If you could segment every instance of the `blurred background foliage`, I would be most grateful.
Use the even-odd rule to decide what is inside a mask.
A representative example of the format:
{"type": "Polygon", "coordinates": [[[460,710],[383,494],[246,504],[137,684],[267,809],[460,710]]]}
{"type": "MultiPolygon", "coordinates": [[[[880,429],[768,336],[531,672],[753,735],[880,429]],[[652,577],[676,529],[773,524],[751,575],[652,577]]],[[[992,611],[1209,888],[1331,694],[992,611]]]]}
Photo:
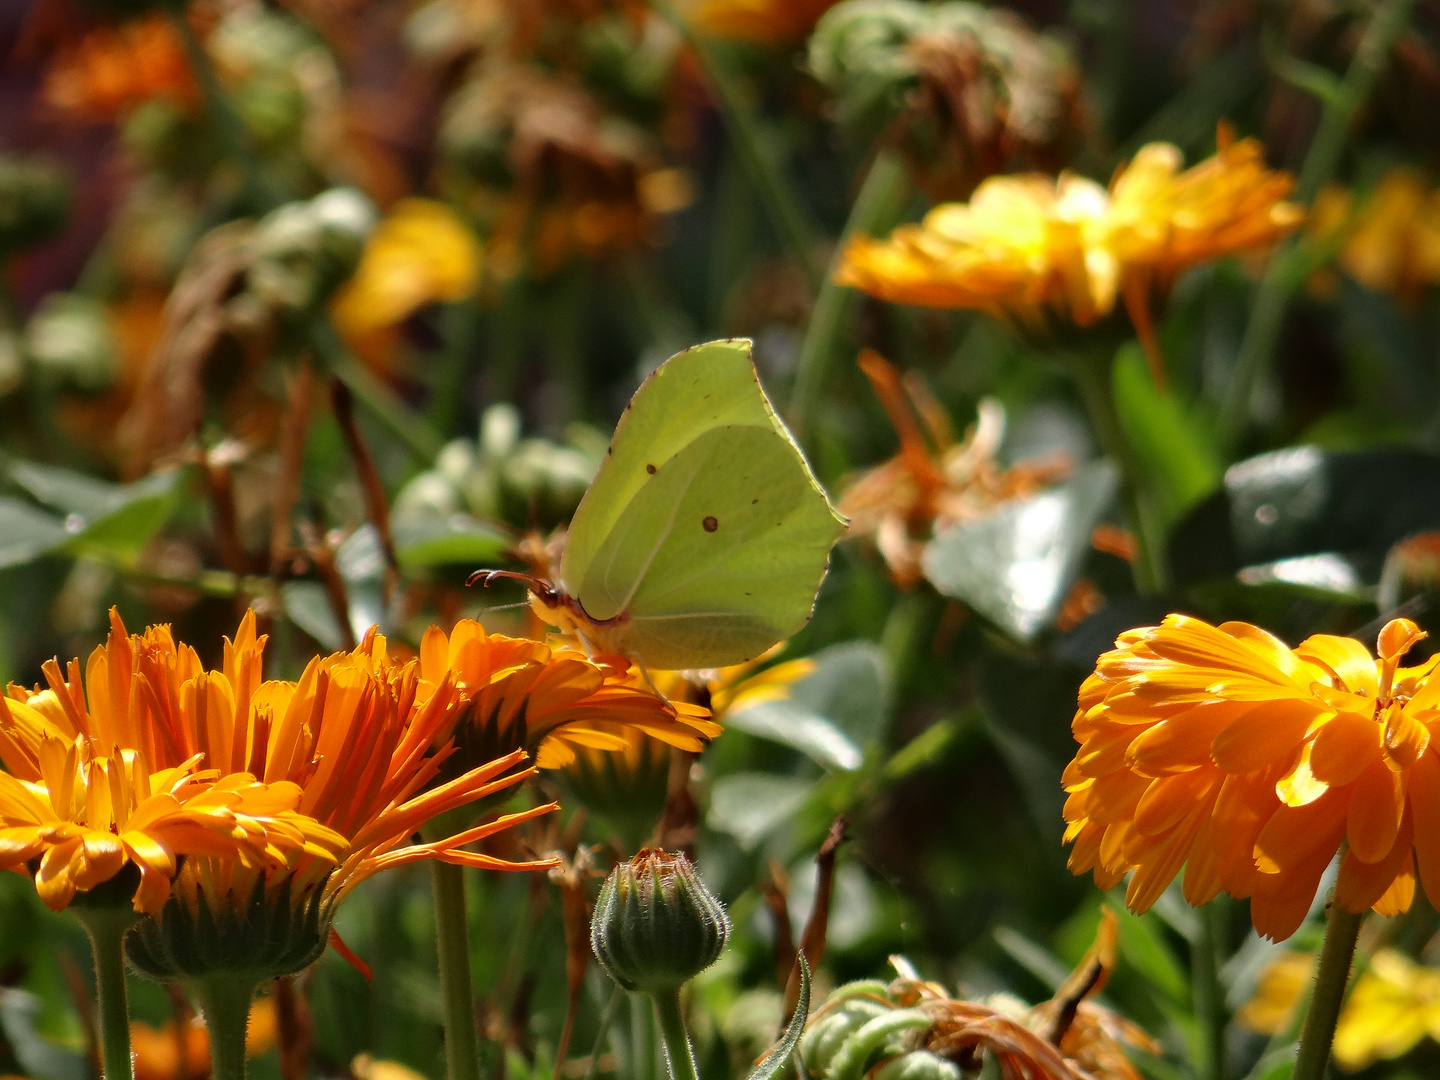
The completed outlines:
{"type": "MultiPolygon", "coordinates": [[[[937,453],[969,449],[978,493],[911,565],[857,536],[837,548],[813,618],[780,659],[814,658],[782,695],[721,711],[726,732],[691,768],[693,846],[737,926],[730,952],[696,985],[701,1072],[733,1073],[770,1043],[781,1013],[776,937],[798,936],[812,907],[815,853],[839,814],[851,821],[835,877],[821,985],[881,974],[891,953],[967,996],[1048,997],[1090,944],[1102,904],[1120,912],[1120,962],[1106,997],[1166,1048],[1141,1068],[1156,1077],[1245,1075],[1267,1040],[1231,1025],[1221,1066],[1206,1063],[1191,958],[1218,934],[1223,1015],[1246,1003],[1271,952],[1232,903],[1207,927],[1173,895],[1139,918],[1065,870],[1060,785],[1077,685],[1118,632],[1175,611],[1258,622],[1288,639],[1361,630],[1401,604],[1432,631],[1440,569],[1440,191],[1437,5],[1193,0],[1037,0],[1005,6],[853,0],[822,17],[823,0],[198,0],[15,0],[0,15],[0,681],[35,684],[44,659],[88,654],[114,605],[132,628],[166,620],[211,663],[246,604],[266,620],[274,676],[293,677],[316,651],[348,647],[373,622],[412,647],[428,624],[479,615],[496,631],[527,629],[518,588],[465,589],[477,566],[544,569],[638,380],[677,349],[722,335],[752,337],[762,381],[836,497],[897,451],[882,365],[901,370],[937,453]],[[1051,349],[976,312],[890,306],[827,283],[841,235],[884,232],[1004,171],[1070,169],[1103,182],[1145,142],[1169,141],[1192,163],[1213,153],[1219,122],[1262,140],[1270,166],[1299,173],[1310,221],[1275,263],[1288,301],[1248,394],[1235,398],[1265,259],[1221,260],[1181,276],[1156,327],[1168,388],[1157,388],[1136,345],[1119,350],[1109,389],[1162,537],[1170,578],[1159,595],[1134,587],[1134,539],[1080,396],[1051,349]],[[1306,168],[1349,93],[1329,177],[1306,168]],[[1397,28],[1366,69],[1356,52],[1383,13],[1397,28]]],[[[375,973],[370,983],[332,952],[297,982],[314,1038],[306,1069],[378,1079],[391,1062],[442,1075],[432,910],[424,876],[404,871],[372,880],[340,916],[339,932],[375,973]]],[[[560,892],[543,876],[471,879],[472,950],[490,1070],[549,1076],[567,998],[560,892]]],[[[0,1071],[56,1080],[86,1076],[87,966],[79,932],[14,877],[0,882],[0,1071]]],[[[538,852],[598,844],[601,869],[650,834],[673,766],[637,748],[635,760],[547,781],[567,802],[562,821],[525,841],[538,852]]],[[[606,1040],[594,1042],[612,990],[594,970],[585,979],[570,1055],[636,1080],[658,1075],[645,1014],[620,1007],[606,1040]]],[[[1440,923],[1423,902],[1384,938],[1424,959],[1440,923]]],[[[184,1003],[137,982],[134,1011],[146,1023],[186,1022],[184,1003]]],[[[1440,1047],[1426,1043],[1368,1076],[1432,1076],[1440,1047]]],[[[193,1076],[171,1058],[147,1075],[193,1076]]],[[[272,1049],[254,1067],[279,1075],[272,1049]]]]}

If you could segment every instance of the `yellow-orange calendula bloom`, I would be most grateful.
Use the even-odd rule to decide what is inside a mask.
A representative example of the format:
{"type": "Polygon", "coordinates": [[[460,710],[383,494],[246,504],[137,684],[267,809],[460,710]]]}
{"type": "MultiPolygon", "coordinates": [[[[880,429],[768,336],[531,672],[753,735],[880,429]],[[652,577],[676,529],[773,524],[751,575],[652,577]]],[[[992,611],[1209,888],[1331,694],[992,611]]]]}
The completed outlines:
{"type": "MultiPolygon", "coordinates": [[[[292,783],[266,783],[244,769],[246,746],[235,756],[228,741],[221,753],[213,750],[223,701],[233,709],[237,695],[244,701],[259,681],[259,659],[228,649],[224,672],[205,673],[193,649],[176,646],[167,627],[153,627],[142,636],[130,637],[113,611],[110,642],[92,652],[83,682],[78,659],[64,673],[53,659],[42,666],[50,687],[28,691],[12,684],[0,701],[0,758],[8,772],[0,775],[0,867],[15,867],[40,856],[35,886],[48,906],[58,909],[133,863],[142,875],[133,901],[137,911],[153,911],[168,899],[180,856],[227,855],[250,867],[283,864],[303,853],[332,864],[345,839],[297,811],[303,793],[292,783]]],[[[253,616],[236,640],[253,643],[253,616]]]]}
{"type": "Polygon", "coordinates": [[[461,300],[473,294],[479,283],[481,256],[480,244],[471,228],[446,204],[427,199],[409,198],[398,201],[370,235],[356,272],[333,300],[332,310],[337,328],[347,340],[369,358],[382,359],[390,331],[419,309],[431,303],[461,300]]]}
{"type": "Polygon", "coordinates": [[[1279,940],[1293,933],[1308,912],[1324,869],[1344,849],[1334,899],[1348,911],[1392,914],[1409,909],[1418,875],[1429,896],[1440,897],[1440,833],[1416,825],[1440,818],[1440,754],[1431,745],[1431,725],[1440,719],[1440,679],[1431,678],[1435,659],[1412,669],[1398,666],[1406,651],[1425,635],[1409,620],[1391,620],[1378,635],[1378,660],[1353,639],[1317,634],[1293,650],[1263,630],[1240,622],[1214,627],[1198,619],[1172,614],[1160,626],[1139,628],[1122,635],[1082,686],[1072,728],[1080,748],[1064,774],[1071,870],[1094,872],[1098,886],[1109,889],[1131,872],[1126,899],[1133,911],[1151,906],[1184,865],[1184,896],[1195,905],[1223,892],[1251,899],[1252,922],[1261,934],[1279,940]]]}
{"type": "Polygon", "coordinates": [[[1097,183],[1066,173],[1055,179],[1029,174],[988,178],[978,186],[968,204],[946,203],[931,210],[919,225],[901,226],[885,241],[858,236],[849,242],[835,281],[892,302],[936,307],[977,309],[1032,331],[1043,331],[1054,318],[1086,328],[1113,310],[1120,273],[1114,256],[1104,242],[1108,195],[1097,183]]]}
{"type": "Polygon", "coordinates": [[[792,44],[804,38],[824,13],[836,4],[838,0],[695,0],[686,11],[687,19],[705,34],[723,39],[748,41],[766,45],[792,44]]]}
{"type": "Polygon", "coordinates": [[[1334,185],[1325,188],[1316,199],[1307,233],[1317,244],[1338,246],[1337,264],[1353,279],[1371,290],[1390,293],[1409,304],[1417,301],[1430,288],[1440,282],[1440,192],[1430,187],[1419,174],[1407,169],[1397,169],[1387,174],[1367,197],[1358,202],[1349,191],[1334,185]]]}
{"type": "Polygon", "coordinates": [[[1302,224],[1303,211],[1285,200],[1295,183],[1289,174],[1267,169],[1257,140],[1234,140],[1227,126],[1220,125],[1215,155],[1183,172],[1181,151],[1167,143],[1149,144],[1115,174],[1108,191],[1093,182],[1064,173],[1056,180],[1037,175],[994,177],[980,184],[968,204],[944,204],[930,211],[919,226],[901,226],[885,242],[857,236],[847,248],[835,280],[892,302],[980,310],[1031,331],[1043,330],[1053,319],[1087,328],[1109,314],[1122,296],[1159,380],[1161,374],[1150,312],[1153,294],[1163,295],[1184,270],[1219,257],[1262,250],[1302,224]]]}
{"type": "Polygon", "coordinates": [[[900,451],[895,457],[850,479],[838,506],[850,522],[849,534],[869,540],[884,559],[895,582],[903,588],[912,588],[922,579],[921,560],[925,546],[939,529],[976,520],[1008,501],[1029,496],[1064,478],[1070,472],[1068,462],[1052,459],[1003,470],[994,459],[1005,430],[1004,409],[993,399],[981,400],[977,423],[959,443],[943,409],[918,377],[904,377],[877,353],[865,349],[858,360],[899,435],[900,451]]]}
{"type": "MultiPolygon", "coordinates": [[[[139,1020],[130,1022],[130,1036],[135,1080],[175,1080],[178,1076],[190,1080],[206,1080],[211,1074],[211,1055],[208,1031],[198,1015],[182,1025],[171,1019],[158,1028],[139,1020]]],[[[253,1058],[265,1054],[276,1044],[277,1016],[273,997],[264,997],[255,1001],[251,1008],[246,1029],[246,1057],[253,1058]]]]}
{"type": "MultiPolygon", "coordinates": [[[[1343,1071],[1359,1071],[1381,1060],[1395,1060],[1410,1052],[1426,1037],[1440,1042],[1440,970],[1418,963],[1394,949],[1382,949],[1373,955],[1358,976],[1341,1013],[1333,1045],[1334,1060],[1343,1071]]],[[[1295,1013],[1312,978],[1316,958],[1310,954],[1289,952],[1276,959],[1263,971],[1252,999],[1236,1014],[1237,1021],[1250,1030],[1267,1035],[1286,1030],[1295,1024],[1295,1013]]]]}
{"type": "Polygon", "coordinates": [[[543,642],[488,633],[474,620],[461,620],[448,635],[435,626],[426,632],[420,650],[421,703],[433,689],[453,684],[461,704],[443,737],[454,736],[465,760],[523,749],[532,754],[539,769],[559,768],[572,760],[577,747],[619,751],[627,747],[626,730],[640,731],[670,745],[697,752],[720,731],[707,710],[681,701],[667,701],[652,691],[627,659],[601,656],[592,659],[577,649],[554,647],[543,642]]]}

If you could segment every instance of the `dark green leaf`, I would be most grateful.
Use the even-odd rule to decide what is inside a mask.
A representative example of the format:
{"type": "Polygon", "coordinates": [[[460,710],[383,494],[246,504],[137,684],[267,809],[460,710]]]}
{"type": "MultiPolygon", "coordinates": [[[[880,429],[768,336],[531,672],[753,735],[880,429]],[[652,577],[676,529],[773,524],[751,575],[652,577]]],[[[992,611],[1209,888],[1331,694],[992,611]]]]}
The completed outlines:
{"type": "Polygon", "coordinates": [[[165,523],[176,505],[179,470],[158,472],[133,483],[122,485],[113,484],[62,468],[25,461],[16,461],[9,467],[10,478],[35,498],[65,515],[63,527],[69,536],[72,549],[95,547],[121,552],[137,552],[165,523]]]}

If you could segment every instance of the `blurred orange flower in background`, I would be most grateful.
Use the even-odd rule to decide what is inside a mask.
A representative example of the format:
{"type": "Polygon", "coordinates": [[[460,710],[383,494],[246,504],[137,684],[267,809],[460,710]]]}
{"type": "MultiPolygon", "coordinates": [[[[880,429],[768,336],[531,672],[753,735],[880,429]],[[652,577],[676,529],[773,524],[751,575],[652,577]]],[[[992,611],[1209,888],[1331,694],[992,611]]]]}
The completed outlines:
{"type": "Polygon", "coordinates": [[[179,35],[164,15],[158,14],[111,27],[98,27],[58,55],[46,77],[41,99],[62,116],[84,122],[107,123],[121,118],[134,107],[162,96],[190,109],[198,104],[200,94],[179,35]]]}
{"type": "Polygon", "coordinates": [[[1251,899],[1251,920],[1260,934],[1280,941],[1294,932],[1310,910],[1322,873],[1343,848],[1335,901],[1353,913],[1372,908],[1387,916],[1409,909],[1418,873],[1429,897],[1440,897],[1440,833],[1416,825],[1440,817],[1440,755],[1431,745],[1431,725],[1440,720],[1440,681],[1431,677],[1436,661],[1402,669],[1398,661],[1424,634],[1409,620],[1393,620],[1379,633],[1377,661],[1355,640],[1316,634],[1293,650],[1262,630],[1240,622],[1215,627],[1195,618],[1172,614],[1160,625],[1124,633],[1081,687],[1073,730],[1080,748],[1065,772],[1067,841],[1074,844],[1069,865],[1076,874],[1093,870],[1098,887],[1108,890],[1133,870],[1125,900],[1136,912],[1148,909],[1185,864],[1184,897],[1201,905],[1222,891],[1251,899]]]}
{"type": "Polygon", "coordinates": [[[794,43],[804,38],[824,13],[836,4],[838,0],[694,0],[685,13],[688,20],[705,34],[718,38],[748,41],[764,45],[782,45],[794,43]]]}
{"type": "MultiPolygon", "coordinates": [[[[197,1015],[181,1025],[172,1020],[157,1028],[142,1021],[131,1021],[130,1033],[135,1075],[134,1080],[203,1080],[211,1074],[210,1039],[202,1019],[197,1015]]],[[[246,1056],[253,1058],[266,1053],[275,1045],[277,1034],[276,1010],[273,998],[265,997],[256,1000],[251,1007],[246,1032],[246,1056]]]]}
{"type": "MultiPolygon", "coordinates": [[[[1373,291],[1390,293],[1407,304],[1417,302],[1427,289],[1440,282],[1440,192],[1430,187],[1416,171],[1398,168],[1387,174],[1367,197],[1358,201],[1352,193],[1334,184],[1324,188],[1316,200],[1308,233],[1313,243],[1339,246],[1336,264],[1353,279],[1373,291]]],[[[1323,271],[1318,283],[1322,292],[1331,284],[1323,271]]]]}

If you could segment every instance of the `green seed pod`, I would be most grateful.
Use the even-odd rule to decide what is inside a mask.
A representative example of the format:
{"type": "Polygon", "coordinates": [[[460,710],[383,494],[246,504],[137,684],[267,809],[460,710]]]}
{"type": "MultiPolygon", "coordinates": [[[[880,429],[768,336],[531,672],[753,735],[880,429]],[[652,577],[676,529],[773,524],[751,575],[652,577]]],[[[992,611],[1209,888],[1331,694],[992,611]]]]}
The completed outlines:
{"type": "Polygon", "coordinates": [[[712,964],[722,951],[730,933],[730,923],[721,902],[711,893],[685,855],[643,848],[633,859],[614,868],[600,890],[591,924],[591,946],[601,965],[615,981],[628,990],[660,994],[672,992],[712,964]]]}
{"type": "Polygon", "coordinates": [[[202,893],[193,908],[188,899],[174,894],[157,913],[142,918],[127,935],[125,945],[128,959],[140,973],[161,982],[188,981],[220,975],[235,976],[255,982],[300,971],[319,958],[327,945],[331,914],[322,908],[323,882],[315,884],[306,894],[292,900],[288,876],[275,894],[267,894],[263,879],[258,881],[243,909],[226,896],[217,914],[202,893]]]}

